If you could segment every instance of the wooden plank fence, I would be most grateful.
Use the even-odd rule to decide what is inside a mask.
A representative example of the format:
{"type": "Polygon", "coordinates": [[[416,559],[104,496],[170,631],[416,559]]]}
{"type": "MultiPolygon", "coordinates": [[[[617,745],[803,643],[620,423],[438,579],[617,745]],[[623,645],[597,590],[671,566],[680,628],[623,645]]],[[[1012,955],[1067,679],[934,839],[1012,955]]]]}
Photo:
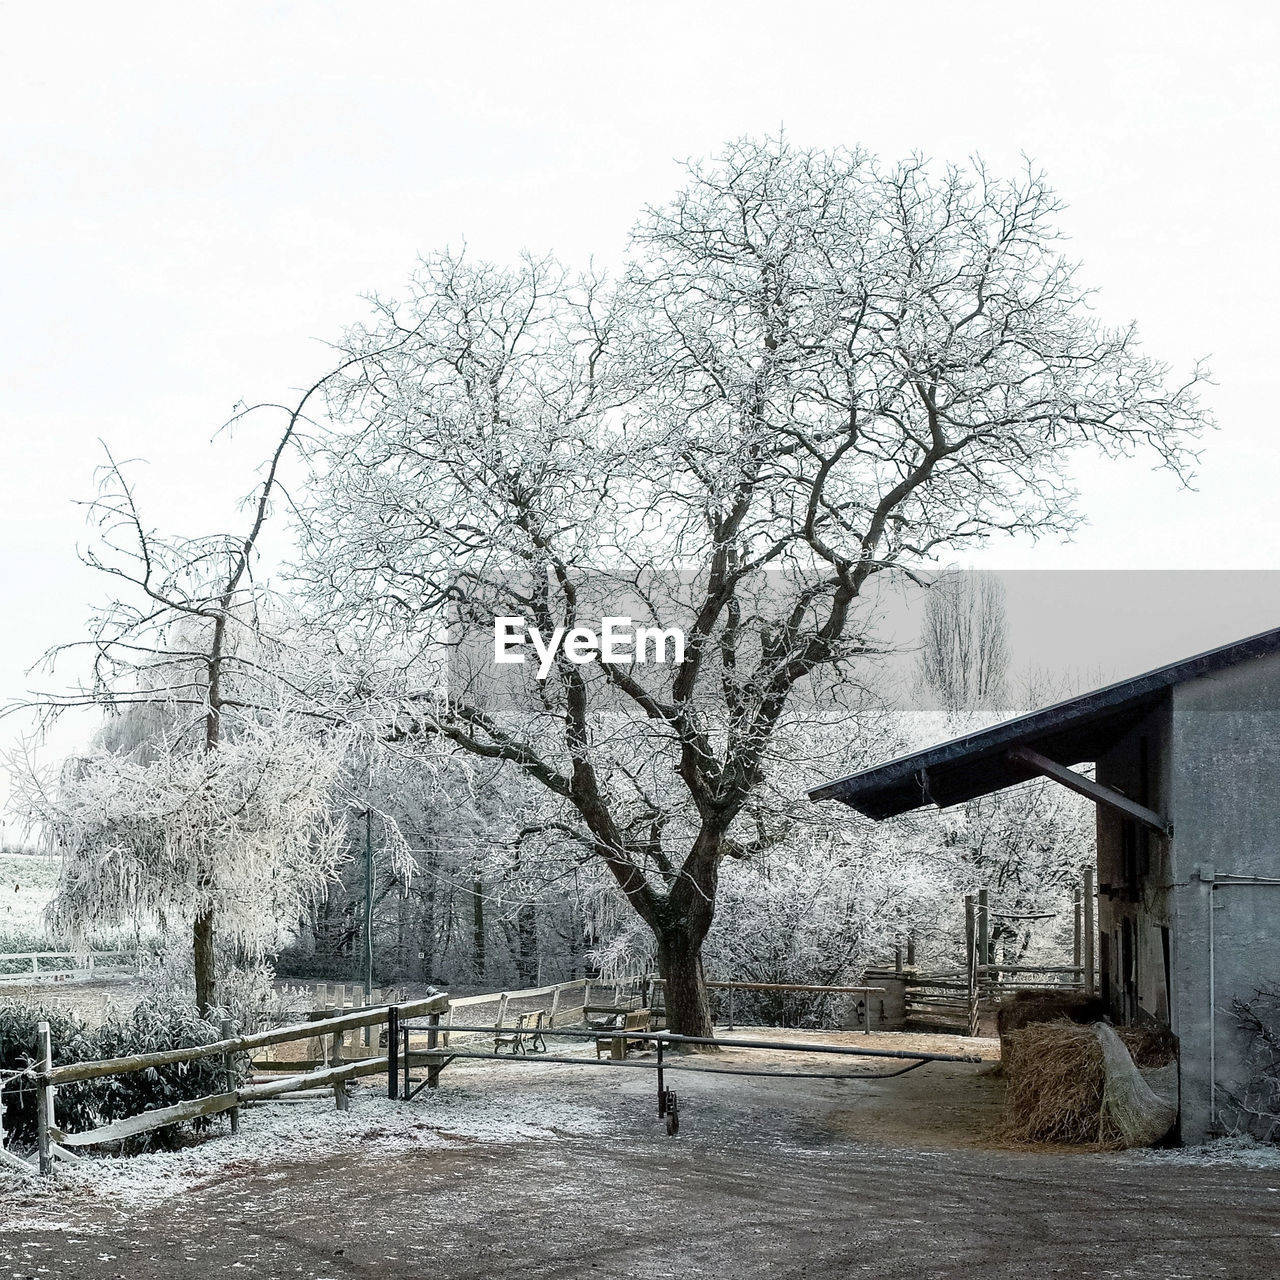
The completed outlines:
{"type": "MultiPolygon", "coordinates": [[[[438,994],[424,999],[366,1009],[244,1036],[225,1036],[209,1044],[57,1066],[53,1063],[48,1022],[38,1024],[37,1059],[31,1071],[37,1086],[38,1172],[51,1175],[55,1160],[75,1161],[75,1150],[118,1141],[184,1121],[231,1111],[235,1130],[240,1106],[300,1091],[333,1086],[336,1106],[346,1109],[346,1081],[391,1071],[388,1053],[374,1054],[353,1062],[342,1062],[342,1041],[347,1032],[379,1026],[393,1020],[442,1014],[450,1007],[448,994],[438,994]],[[332,1065],[264,1082],[246,1085],[142,1113],[75,1134],[64,1133],[55,1123],[56,1088],[60,1085],[219,1056],[226,1063],[228,1083],[232,1082],[234,1057],[267,1046],[312,1039],[318,1035],[331,1038],[333,1057],[332,1065]]],[[[0,1146],[0,1166],[31,1172],[26,1163],[0,1146]]]]}
{"type": "MultiPolygon", "coordinates": [[[[449,1043],[449,1031],[455,1009],[473,1010],[480,1006],[495,1004],[494,1029],[506,1026],[508,1007],[514,1003],[524,1003],[541,999],[548,1000],[546,1026],[549,1031],[559,1027],[585,1025],[588,1008],[593,1007],[593,995],[604,989],[615,993],[625,988],[647,993],[651,999],[654,988],[660,986],[660,980],[649,974],[631,974],[609,980],[582,978],[540,987],[475,995],[451,999],[447,1017],[441,1025],[445,1045],[449,1043]]],[[[466,1021],[485,1021],[473,1014],[466,1021]]],[[[465,1033],[472,1039],[478,1033],[465,1033]]],[[[637,1000],[645,997],[637,994],[637,1000]]]]}
{"type": "Polygon", "coordinates": [[[1003,998],[1020,990],[1075,989],[1092,993],[1096,988],[1094,945],[1094,869],[1085,868],[1081,886],[1072,890],[1073,964],[1007,964],[996,962],[991,919],[1044,919],[1052,912],[1030,914],[992,910],[987,889],[965,897],[965,967],[931,974],[910,973],[906,979],[905,1008],[908,1023],[914,1028],[977,1036],[981,1010],[994,1008],[1003,998]]]}
{"type": "Polygon", "coordinates": [[[134,972],[137,968],[137,953],[130,950],[115,951],[46,951],[0,954],[0,985],[24,985],[33,982],[53,982],[91,979],[102,970],[116,974],[134,972]],[[24,966],[19,972],[8,972],[15,963],[24,966]],[[55,961],[70,961],[70,964],[54,964],[55,961]]]}

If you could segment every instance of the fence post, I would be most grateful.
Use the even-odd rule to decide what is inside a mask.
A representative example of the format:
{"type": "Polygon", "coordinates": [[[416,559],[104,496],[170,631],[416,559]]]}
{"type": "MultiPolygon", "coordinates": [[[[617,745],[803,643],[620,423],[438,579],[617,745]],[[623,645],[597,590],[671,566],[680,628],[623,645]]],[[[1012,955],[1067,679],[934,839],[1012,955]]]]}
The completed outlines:
{"type": "MultiPolygon", "coordinates": [[[[989,903],[988,890],[984,888],[979,890],[978,901],[979,964],[986,970],[991,964],[989,912],[989,903]]],[[[989,973],[984,972],[982,976],[985,980],[990,981],[989,973]]]]}
{"type": "Polygon", "coordinates": [[[1094,892],[1094,883],[1095,869],[1091,865],[1083,870],[1083,940],[1085,992],[1091,995],[1095,993],[1094,918],[1095,907],[1094,892]]]}
{"type": "Polygon", "coordinates": [[[55,1093],[53,1085],[49,1081],[49,1074],[52,1069],[52,1058],[50,1028],[48,1022],[42,1021],[37,1024],[37,1131],[40,1174],[46,1176],[52,1175],[54,1168],[53,1143],[51,1130],[54,1123],[55,1093]]]}
{"type": "MultiPolygon", "coordinates": [[[[225,1087],[228,1092],[236,1091],[237,1086],[234,1063],[234,1053],[228,1050],[224,1052],[223,1057],[225,1080],[225,1087]]],[[[238,1105],[230,1110],[230,1126],[232,1135],[238,1134],[240,1127],[240,1113],[238,1105]]],[[[222,1039],[227,1040],[232,1037],[232,1023],[230,1019],[225,1018],[221,1020],[220,1035],[222,1039]]]]}
{"type": "MultiPolygon", "coordinates": [[[[439,1033],[440,1017],[439,1013],[431,1013],[428,1017],[428,1030],[427,1045],[428,1049],[437,1049],[439,1044],[439,1033]]],[[[432,1063],[428,1066],[427,1077],[428,1088],[437,1088],[442,1066],[438,1061],[432,1063]]]]}
{"type": "Polygon", "coordinates": [[[1075,976],[1083,984],[1082,923],[1082,890],[1078,885],[1073,892],[1073,965],[1077,972],[1075,976]]]}
{"type": "Polygon", "coordinates": [[[967,992],[968,1035],[976,1036],[978,1028],[977,937],[976,923],[976,903],[973,895],[965,895],[965,908],[967,992]]]}
{"type": "Polygon", "coordinates": [[[561,992],[561,985],[559,984],[554,987],[552,995],[552,1001],[549,1016],[549,1028],[554,1028],[556,1019],[561,992]]]}
{"type": "Polygon", "coordinates": [[[390,1005],[387,1012],[388,1083],[388,1097],[394,1101],[398,1096],[399,1013],[398,1007],[390,1005]]]}
{"type": "MultiPolygon", "coordinates": [[[[345,1036],[345,1031],[335,1031],[331,1037],[330,1065],[336,1067],[341,1066],[343,1059],[342,1049],[345,1036]]],[[[336,1109],[344,1112],[348,1110],[349,1102],[347,1094],[346,1082],[338,1079],[333,1086],[336,1109]]]]}

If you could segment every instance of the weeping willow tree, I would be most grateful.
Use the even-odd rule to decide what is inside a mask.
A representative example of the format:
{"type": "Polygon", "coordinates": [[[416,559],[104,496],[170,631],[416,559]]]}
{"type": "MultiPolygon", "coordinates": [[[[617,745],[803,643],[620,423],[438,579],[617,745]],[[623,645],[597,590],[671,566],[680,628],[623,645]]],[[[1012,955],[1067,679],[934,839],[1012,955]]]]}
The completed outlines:
{"type": "Polygon", "coordinates": [[[197,1007],[206,1012],[215,1004],[215,924],[225,909],[230,940],[258,947],[278,894],[295,906],[327,873],[333,842],[323,798],[333,771],[330,748],[318,735],[331,721],[316,704],[315,682],[297,644],[269,623],[270,597],[254,574],[259,548],[279,485],[280,468],[316,383],[296,403],[258,484],[245,501],[248,520],[243,531],[191,536],[159,533],[145,521],[126,471],[109,452],[87,512],[96,536],[81,558],[112,584],[112,594],[92,611],[86,639],[57,647],[45,656],[48,668],[70,652],[92,655],[90,678],[69,692],[41,693],[4,711],[36,709],[46,721],[71,708],[94,707],[119,720],[55,781],[35,769],[19,767],[20,814],[66,854],[67,876],[54,911],[69,932],[110,921],[162,913],[169,928],[181,917],[191,929],[197,1007]],[[250,894],[261,889],[269,909],[256,908],[250,894]]]}
{"type": "Polygon", "coordinates": [[[64,857],[61,879],[48,913],[51,928],[75,940],[104,929],[158,924],[167,935],[181,930],[193,938],[197,1003],[203,1013],[215,1004],[213,950],[200,954],[201,922],[217,919],[222,945],[248,958],[278,949],[285,935],[322,897],[346,852],[342,811],[334,802],[345,755],[344,745],[290,713],[225,708],[217,750],[206,749],[203,719],[175,703],[137,702],[110,715],[88,750],[67,759],[53,777],[34,768],[18,771],[17,798],[24,820],[64,857]]]}

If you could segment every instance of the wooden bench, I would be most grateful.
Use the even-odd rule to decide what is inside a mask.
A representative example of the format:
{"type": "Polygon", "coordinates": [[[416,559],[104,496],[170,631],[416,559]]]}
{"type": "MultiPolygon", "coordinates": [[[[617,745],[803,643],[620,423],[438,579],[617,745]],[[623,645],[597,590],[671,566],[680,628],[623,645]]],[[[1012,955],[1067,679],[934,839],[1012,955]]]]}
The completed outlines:
{"type": "Polygon", "coordinates": [[[543,1031],[546,1024],[547,1009],[538,1009],[518,1015],[514,1025],[505,1028],[501,1022],[495,1025],[494,1052],[499,1054],[504,1046],[509,1046],[512,1053],[547,1052],[543,1031]]]}
{"type": "Polygon", "coordinates": [[[603,1033],[596,1037],[595,1042],[597,1060],[601,1057],[602,1049],[608,1047],[612,1059],[619,1060],[624,1059],[631,1042],[625,1036],[606,1033],[621,1031],[647,1031],[651,1029],[651,1015],[648,1009],[637,1009],[633,1010],[615,1010],[601,1024],[591,1023],[603,1033]]]}

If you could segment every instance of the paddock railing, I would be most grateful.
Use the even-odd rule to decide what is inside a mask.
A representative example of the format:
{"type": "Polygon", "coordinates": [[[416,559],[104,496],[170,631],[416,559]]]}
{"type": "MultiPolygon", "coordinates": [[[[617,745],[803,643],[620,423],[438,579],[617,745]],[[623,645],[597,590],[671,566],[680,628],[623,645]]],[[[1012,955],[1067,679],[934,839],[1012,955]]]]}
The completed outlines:
{"type": "Polygon", "coordinates": [[[0,954],[0,985],[9,984],[16,985],[37,982],[53,982],[92,978],[103,971],[116,974],[133,972],[137,968],[135,952],[130,950],[112,951],[42,951],[0,954]]]}
{"type": "MultiPolygon", "coordinates": [[[[36,1085],[38,1170],[49,1176],[58,1160],[75,1163],[76,1150],[119,1141],[186,1121],[230,1112],[232,1132],[238,1132],[240,1106],[306,1090],[333,1088],[337,1109],[347,1108],[346,1082],[357,1078],[389,1072],[389,1054],[379,1050],[352,1062],[344,1056],[345,1035],[366,1027],[394,1026],[401,1018],[438,1017],[449,1009],[449,996],[444,993],[413,1001],[367,1009],[247,1035],[231,1036],[225,1022],[223,1038],[208,1044],[57,1066],[53,1061],[49,1023],[37,1024],[37,1059],[26,1072],[36,1085]],[[58,1086],[206,1058],[221,1058],[225,1069],[224,1091],[151,1110],[80,1132],[67,1134],[55,1124],[56,1093],[58,1086]],[[329,1042],[329,1066],[259,1083],[239,1084],[235,1068],[235,1057],[269,1046],[318,1037],[329,1042]]],[[[27,1162],[0,1146],[0,1165],[25,1174],[33,1171],[27,1162]]]]}

